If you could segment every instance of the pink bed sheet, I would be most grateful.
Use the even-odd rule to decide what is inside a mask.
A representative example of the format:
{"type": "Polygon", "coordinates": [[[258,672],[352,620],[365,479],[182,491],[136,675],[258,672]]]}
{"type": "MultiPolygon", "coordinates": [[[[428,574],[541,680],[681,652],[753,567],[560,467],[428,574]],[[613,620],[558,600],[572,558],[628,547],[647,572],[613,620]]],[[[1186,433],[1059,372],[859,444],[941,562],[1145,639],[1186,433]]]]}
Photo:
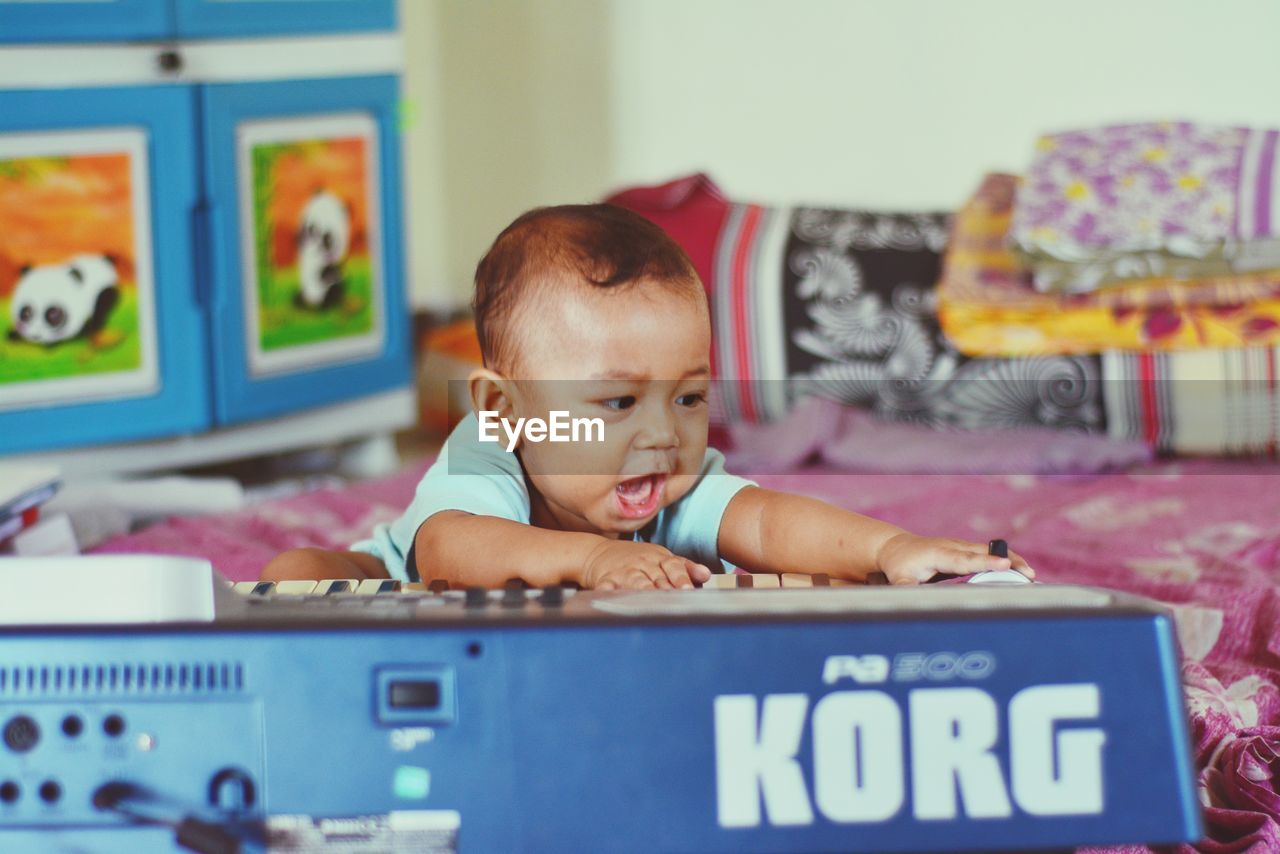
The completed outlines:
{"type": "MultiPolygon", "coordinates": [[[[1146,465],[1125,473],[1090,476],[837,474],[813,468],[757,476],[761,486],[808,494],[903,525],[916,532],[981,540],[1003,536],[1035,567],[1042,582],[1092,584],[1147,595],[1173,606],[1185,660],[1184,683],[1193,729],[1208,836],[1196,848],[1208,852],[1280,852],[1280,619],[1280,465],[1221,461],[1181,461],[1146,465]]],[[[182,554],[207,557],[230,580],[253,579],[274,553],[296,546],[340,548],[365,535],[375,523],[395,518],[411,497],[425,463],[390,478],[268,502],[241,512],[200,518],[175,518],[102,545],[97,552],[182,554]]]]}

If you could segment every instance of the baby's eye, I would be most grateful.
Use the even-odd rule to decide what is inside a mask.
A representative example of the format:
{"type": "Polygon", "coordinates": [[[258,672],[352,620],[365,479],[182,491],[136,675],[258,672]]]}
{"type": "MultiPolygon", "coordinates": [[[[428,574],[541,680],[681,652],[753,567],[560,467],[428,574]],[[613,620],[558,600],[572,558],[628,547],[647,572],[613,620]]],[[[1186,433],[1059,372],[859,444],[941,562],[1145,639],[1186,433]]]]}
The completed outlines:
{"type": "Polygon", "coordinates": [[[701,392],[691,392],[678,397],[676,401],[678,405],[686,407],[694,407],[706,401],[706,395],[701,392]]]}
{"type": "Polygon", "coordinates": [[[608,399],[601,401],[602,405],[610,409],[620,411],[624,411],[634,406],[636,402],[636,396],[627,395],[608,399]]]}

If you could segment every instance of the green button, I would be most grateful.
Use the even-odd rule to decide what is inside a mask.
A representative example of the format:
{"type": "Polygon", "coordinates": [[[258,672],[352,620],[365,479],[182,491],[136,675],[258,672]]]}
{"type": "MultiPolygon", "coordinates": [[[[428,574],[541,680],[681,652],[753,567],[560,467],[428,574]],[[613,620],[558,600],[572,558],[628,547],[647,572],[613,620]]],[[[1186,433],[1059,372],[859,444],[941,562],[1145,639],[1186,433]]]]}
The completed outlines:
{"type": "Polygon", "coordinates": [[[393,784],[393,792],[397,798],[420,800],[427,798],[430,788],[430,772],[424,768],[413,766],[401,766],[396,769],[393,784]]]}

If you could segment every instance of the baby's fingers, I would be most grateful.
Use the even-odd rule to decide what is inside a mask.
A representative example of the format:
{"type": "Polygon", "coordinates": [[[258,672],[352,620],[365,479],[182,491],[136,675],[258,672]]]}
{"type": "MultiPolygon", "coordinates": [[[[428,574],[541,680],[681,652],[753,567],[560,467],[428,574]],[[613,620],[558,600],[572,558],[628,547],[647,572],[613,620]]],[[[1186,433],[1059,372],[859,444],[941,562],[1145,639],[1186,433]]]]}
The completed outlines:
{"type": "Polygon", "coordinates": [[[664,581],[668,582],[667,586],[679,589],[693,589],[693,584],[688,571],[689,562],[682,558],[674,556],[661,561],[660,568],[665,574],[664,581]]]}
{"type": "Polygon", "coordinates": [[[1002,570],[1010,568],[1011,562],[1009,558],[999,557],[979,552],[954,549],[944,549],[937,556],[937,564],[930,568],[934,571],[949,574],[972,574],[980,572],[995,570],[1002,570]]]}
{"type": "Polygon", "coordinates": [[[1028,578],[1034,578],[1036,574],[1034,569],[1030,567],[1026,560],[1014,552],[1010,551],[1010,556],[1012,568],[1020,572],[1028,578]]]}
{"type": "Polygon", "coordinates": [[[637,569],[633,571],[636,575],[646,579],[648,583],[637,583],[635,586],[643,588],[671,589],[673,585],[663,570],[662,563],[655,565],[646,566],[641,569],[637,569]]]}

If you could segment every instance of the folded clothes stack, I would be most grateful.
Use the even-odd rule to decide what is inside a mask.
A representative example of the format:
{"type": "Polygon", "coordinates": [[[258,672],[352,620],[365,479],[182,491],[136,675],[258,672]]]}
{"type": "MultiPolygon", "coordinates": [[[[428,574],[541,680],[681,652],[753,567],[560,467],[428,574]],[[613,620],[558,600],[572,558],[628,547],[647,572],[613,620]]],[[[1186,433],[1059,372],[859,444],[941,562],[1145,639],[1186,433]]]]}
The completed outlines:
{"type": "Polygon", "coordinates": [[[1120,281],[1161,276],[1184,279],[1280,267],[1280,169],[1276,168],[1278,131],[1206,126],[1183,121],[1115,126],[1043,136],[1039,141],[1014,213],[1011,231],[1012,246],[1024,259],[1038,291],[1087,293],[1120,281]]]}
{"type": "Polygon", "coordinates": [[[1033,287],[1032,274],[1015,252],[1011,234],[1025,187],[1013,175],[991,174],[955,216],[952,237],[938,291],[939,319],[944,332],[960,352],[973,356],[1001,356],[1099,353],[1110,350],[1155,351],[1251,347],[1280,343],[1280,270],[1208,275],[1183,280],[1167,276],[1120,280],[1086,293],[1044,293],[1033,287]]]}
{"type": "Polygon", "coordinates": [[[1109,434],[1144,439],[1160,450],[1196,453],[1275,453],[1280,432],[1280,169],[1276,164],[1278,132],[1167,123],[1112,127],[1042,137],[1026,177],[990,174],[956,216],[937,294],[938,322],[949,344],[970,358],[1097,356],[1109,434]]]}

